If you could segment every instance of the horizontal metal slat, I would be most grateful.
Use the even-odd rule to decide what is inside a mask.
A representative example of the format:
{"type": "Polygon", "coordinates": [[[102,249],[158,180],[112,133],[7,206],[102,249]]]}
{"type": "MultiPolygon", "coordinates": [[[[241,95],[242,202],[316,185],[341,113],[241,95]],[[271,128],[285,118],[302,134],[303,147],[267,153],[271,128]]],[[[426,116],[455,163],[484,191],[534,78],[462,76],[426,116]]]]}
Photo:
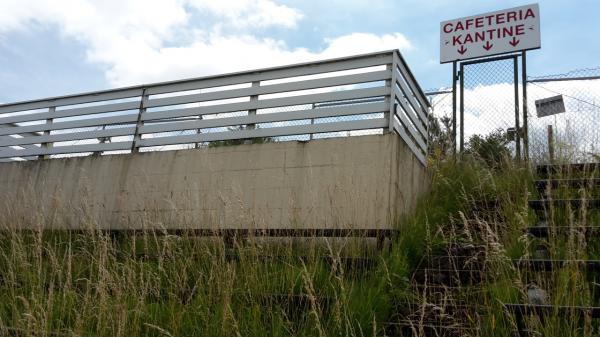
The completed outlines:
{"type": "Polygon", "coordinates": [[[292,135],[331,132],[381,128],[387,127],[389,122],[385,117],[379,119],[375,119],[329,123],[267,128],[248,130],[232,131],[187,135],[153,138],[143,139],[139,142],[140,146],[159,146],[212,141],[266,137],[272,137],[292,135]]]}
{"type": "Polygon", "coordinates": [[[349,75],[309,80],[253,87],[212,92],[178,96],[154,99],[150,99],[148,103],[144,106],[148,108],[164,106],[191,103],[244,97],[254,95],[260,95],[287,92],[320,88],[370,82],[385,80],[391,78],[391,71],[383,71],[349,75]]]}
{"type": "Polygon", "coordinates": [[[0,139],[0,147],[7,146],[22,146],[28,144],[36,144],[69,141],[106,137],[125,136],[133,135],[135,131],[135,126],[131,127],[127,127],[92,131],[47,135],[43,135],[32,137],[17,138],[7,137],[10,139],[0,139]]]}
{"type": "Polygon", "coordinates": [[[140,106],[140,102],[133,101],[135,102],[127,102],[108,104],[88,107],[59,110],[51,113],[49,112],[26,114],[0,118],[0,125],[4,124],[52,119],[68,117],[74,117],[84,115],[113,112],[129,110],[137,110],[140,106]]]}
{"type": "Polygon", "coordinates": [[[400,106],[409,120],[407,121],[412,128],[416,128],[418,134],[421,138],[426,140],[428,134],[423,125],[416,115],[414,109],[411,109],[411,105],[406,103],[406,101],[400,96],[396,95],[398,104],[400,104],[400,106]]]}
{"type": "Polygon", "coordinates": [[[6,104],[0,104],[0,114],[29,110],[97,102],[128,98],[140,96],[146,88],[146,94],[150,95],[206,88],[268,80],[317,74],[321,73],[355,69],[387,64],[391,64],[394,51],[386,51],[362,55],[284,66],[219,75],[194,78],[143,85],[69,95],[17,102],[6,104]]]}
{"type": "Polygon", "coordinates": [[[382,65],[391,64],[393,59],[392,52],[386,52],[369,55],[365,55],[353,58],[346,58],[314,62],[297,65],[285,66],[238,73],[228,74],[188,80],[159,85],[153,85],[148,87],[146,94],[151,95],[223,86],[254,82],[311,75],[362,68],[382,65]]]}
{"type": "Polygon", "coordinates": [[[135,88],[130,88],[114,89],[107,91],[103,91],[79,94],[36,100],[12,103],[0,105],[0,113],[7,113],[39,109],[52,107],[65,106],[106,101],[136,97],[142,95],[142,87],[137,87],[135,88]]]}
{"type": "Polygon", "coordinates": [[[316,94],[301,95],[295,96],[237,103],[232,103],[192,108],[177,109],[155,112],[148,112],[142,115],[141,119],[144,121],[160,119],[202,115],[231,112],[255,109],[260,109],[316,103],[343,100],[347,100],[363,98],[390,95],[390,87],[375,87],[377,88],[357,89],[316,94]]]}
{"type": "Polygon", "coordinates": [[[118,124],[135,123],[137,120],[137,115],[130,114],[124,115],[107,117],[86,119],[63,122],[48,123],[24,126],[0,128],[0,135],[11,135],[29,132],[40,132],[50,130],[59,130],[76,128],[100,126],[107,125],[118,124]]]}
{"type": "Polygon", "coordinates": [[[396,50],[394,53],[394,57],[398,61],[395,61],[399,68],[401,73],[413,92],[415,96],[419,101],[424,109],[431,107],[425,95],[411,72],[402,56],[396,50]]]}
{"type": "Polygon", "coordinates": [[[396,87],[395,94],[397,101],[401,106],[406,114],[409,118],[412,123],[413,127],[415,127],[418,131],[420,136],[427,140],[428,132],[420,120],[415,113],[415,109],[403,99],[401,94],[396,87]]]}
{"type": "Polygon", "coordinates": [[[275,113],[251,115],[236,117],[208,119],[191,121],[177,122],[154,125],[145,125],[140,127],[139,133],[144,134],[162,132],[209,128],[248,124],[298,120],[314,118],[333,117],[381,112],[389,111],[389,104],[383,103],[371,103],[364,104],[345,106],[314,109],[275,113]]]}
{"type": "Polygon", "coordinates": [[[403,106],[408,110],[412,111],[411,115],[411,119],[419,129],[419,130],[423,135],[427,135],[427,116],[425,112],[417,105],[414,97],[404,89],[401,88],[406,87],[402,82],[398,80],[394,89],[396,92],[396,97],[400,98],[406,98],[407,102],[403,99],[401,101],[403,106]],[[397,87],[400,86],[400,88],[397,87]]]}
{"type": "MultiPolygon", "coordinates": [[[[13,137],[5,136],[0,136],[0,141],[11,140],[12,138],[13,137]]],[[[26,148],[27,149],[33,148],[37,148],[37,146],[31,145],[23,145],[22,147],[26,148]]],[[[0,149],[0,157],[2,157],[2,152],[8,150],[12,150],[10,149],[0,149]]],[[[35,159],[38,157],[27,157],[24,159],[35,159]]],[[[13,160],[6,160],[3,162],[11,161],[13,160]]]]}
{"type": "Polygon", "coordinates": [[[13,149],[0,152],[0,158],[23,157],[27,156],[46,155],[92,152],[103,151],[128,150],[131,149],[132,141],[126,142],[104,143],[79,145],[65,146],[54,147],[50,148],[38,147],[31,149],[17,150],[13,149]]]}
{"type": "Polygon", "coordinates": [[[400,121],[409,132],[412,137],[419,147],[425,152],[427,151],[427,145],[423,140],[421,136],[411,123],[403,113],[397,110],[396,111],[396,115],[400,121]]]}
{"type": "Polygon", "coordinates": [[[393,121],[393,127],[394,129],[400,136],[404,141],[411,151],[420,162],[425,166],[427,165],[425,156],[415,145],[413,141],[408,135],[405,131],[404,128],[396,118],[394,118],[393,121]]]}

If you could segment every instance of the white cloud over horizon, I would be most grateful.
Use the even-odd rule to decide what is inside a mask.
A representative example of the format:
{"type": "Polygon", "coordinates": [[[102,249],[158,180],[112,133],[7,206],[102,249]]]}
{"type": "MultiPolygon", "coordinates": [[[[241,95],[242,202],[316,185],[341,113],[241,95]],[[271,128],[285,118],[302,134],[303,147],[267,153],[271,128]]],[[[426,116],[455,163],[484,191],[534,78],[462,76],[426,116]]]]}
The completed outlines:
{"type": "Polygon", "coordinates": [[[324,39],[322,48],[318,50],[289,46],[285,41],[271,37],[265,33],[266,29],[295,30],[301,23],[304,14],[298,9],[279,4],[272,0],[243,0],[221,1],[199,0],[166,0],[152,3],[142,0],[118,1],[64,0],[59,7],[52,0],[5,0],[0,16],[0,36],[17,31],[27,31],[39,26],[55,26],[63,37],[76,40],[85,46],[87,61],[102,68],[108,85],[114,87],[222,73],[316,60],[389,49],[412,50],[415,46],[401,33],[374,34],[356,32],[324,39]],[[200,24],[194,18],[198,15],[211,18],[210,23],[200,24]]]}

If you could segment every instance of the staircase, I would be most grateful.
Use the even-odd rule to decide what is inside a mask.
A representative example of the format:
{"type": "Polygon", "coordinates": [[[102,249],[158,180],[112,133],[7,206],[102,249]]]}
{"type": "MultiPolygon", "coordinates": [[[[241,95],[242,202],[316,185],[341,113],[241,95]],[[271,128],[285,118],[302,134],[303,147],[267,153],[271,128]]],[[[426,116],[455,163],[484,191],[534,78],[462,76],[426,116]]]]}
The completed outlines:
{"type": "Polygon", "coordinates": [[[536,213],[538,220],[537,224],[526,229],[527,242],[531,252],[520,259],[513,261],[522,278],[527,281],[527,303],[504,303],[505,311],[513,317],[516,323],[515,336],[543,336],[544,322],[553,317],[570,326],[566,330],[572,329],[585,336],[592,334],[592,319],[600,317],[600,310],[598,298],[599,288],[593,274],[600,271],[600,260],[589,258],[600,252],[590,243],[600,229],[596,221],[600,207],[600,180],[598,176],[600,164],[594,163],[563,165],[539,165],[536,170],[538,179],[533,182],[540,198],[528,200],[529,207],[536,213]],[[586,303],[581,303],[583,295],[570,297],[565,295],[575,289],[561,289],[559,278],[562,270],[569,270],[570,276],[582,281],[586,285],[574,291],[591,293],[586,303]]]}
{"type": "Polygon", "coordinates": [[[479,298],[483,290],[482,286],[486,281],[486,264],[488,249],[484,244],[482,222],[497,220],[499,216],[496,201],[477,200],[470,203],[470,211],[461,219],[456,219],[443,228],[439,228],[437,235],[444,238],[441,249],[433,249],[422,261],[414,273],[411,282],[413,298],[399,306],[397,317],[390,326],[395,327],[393,335],[427,337],[463,337],[480,335],[480,323],[483,311],[479,304],[479,298]]]}

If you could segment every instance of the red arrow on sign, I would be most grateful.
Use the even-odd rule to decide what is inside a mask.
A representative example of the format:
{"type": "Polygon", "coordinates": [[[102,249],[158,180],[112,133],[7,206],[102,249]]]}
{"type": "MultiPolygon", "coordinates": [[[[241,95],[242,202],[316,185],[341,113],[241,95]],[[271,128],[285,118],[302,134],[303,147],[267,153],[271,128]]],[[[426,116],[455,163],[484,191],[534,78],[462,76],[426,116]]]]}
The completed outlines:
{"type": "Polygon", "coordinates": [[[467,50],[467,48],[463,47],[465,46],[463,45],[460,46],[462,47],[457,50],[459,54],[460,53],[462,56],[467,50]]]}
{"type": "Polygon", "coordinates": [[[484,45],[483,46],[484,49],[489,51],[493,46],[493,44],[491,44],[488,40],[487,43],[484,45]]]}
{"type": "Polygon", "coordinates": [[[514,38],[510,41],[509,40],[509,44],[513,46],[514,47],[519,44],[520,40],[516,39],[516,37],[512,37],[514,38]]]}

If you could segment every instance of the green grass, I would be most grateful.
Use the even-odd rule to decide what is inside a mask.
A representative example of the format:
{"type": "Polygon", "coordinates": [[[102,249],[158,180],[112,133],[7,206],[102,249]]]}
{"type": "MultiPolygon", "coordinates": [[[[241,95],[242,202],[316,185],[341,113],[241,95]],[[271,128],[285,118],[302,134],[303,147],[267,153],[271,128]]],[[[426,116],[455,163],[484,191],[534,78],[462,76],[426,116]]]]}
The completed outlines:
{"type": "MultiPolygon", "coordinates": [[[[526,302],[526,285],[534,280],[551,294],[551,303],[566,305],[600,305],[600,296],[597,285],[598,275],[571,267],[544,275],[516,270],[511,260],[533,254],[536,242],[524,235],[524,229],[535,222],[537,216],[527,208],[527,198],[537,197],[532,185],[533,177],[528,168],[508,162],[492,170],[477,160],[466,159],[460,162],[444,161],[433,163],[431,192],[420,200],[414,213],[400,220],[397,226],[401,233],[388,250],[376,251],[373,244],[361,239],[343,241],[323,240],[317,242],[250,239],[229,247],[220,239],[155,235],[150,233],[137,237],[112,238],[97,232],[79,233],[3,231],[0,235],[0,335],[17,332],[21,335],[43,335],[49,332],[80,336],[381,336],[396,333],[387,324],[398,319],[403,303],[435,301],[415,293],[413,274],[430,257],[444,253],[450,244],[484,246],[484,281],[476,287],[463,286],[457,292],[472,305],[481,308],[476,316],[464,318],[477,328],[477,336],[507,336],[515,325],[514,317],[503,312],[502,303],[526,302]],[[338,257],[367,255],[378,262],[371,270],[350,269],[338,261],[338,257]],[[496,213],[472,213],[473,206],[483,202],[496,202],[496,213]],[[328,256],[334,263],[327,262],[322,256],[328,256]]],[[[579,336],[597,333],[597,323],[551,316],[542,324],[534,318],[527,320],[528,327],[546,336],[579,336]]],[[[547,243],[553,258],[600,258],[599,239],[584,240],[573,236],[571,240],[555,237],[547,243]]],[[[573,225],[582,221],[595,222],[599,215],[573,213],[554,209],[552,222],[573,225]]],[[[19,226],[19,218],[13,222],[2,226],[19,226]]]]}

